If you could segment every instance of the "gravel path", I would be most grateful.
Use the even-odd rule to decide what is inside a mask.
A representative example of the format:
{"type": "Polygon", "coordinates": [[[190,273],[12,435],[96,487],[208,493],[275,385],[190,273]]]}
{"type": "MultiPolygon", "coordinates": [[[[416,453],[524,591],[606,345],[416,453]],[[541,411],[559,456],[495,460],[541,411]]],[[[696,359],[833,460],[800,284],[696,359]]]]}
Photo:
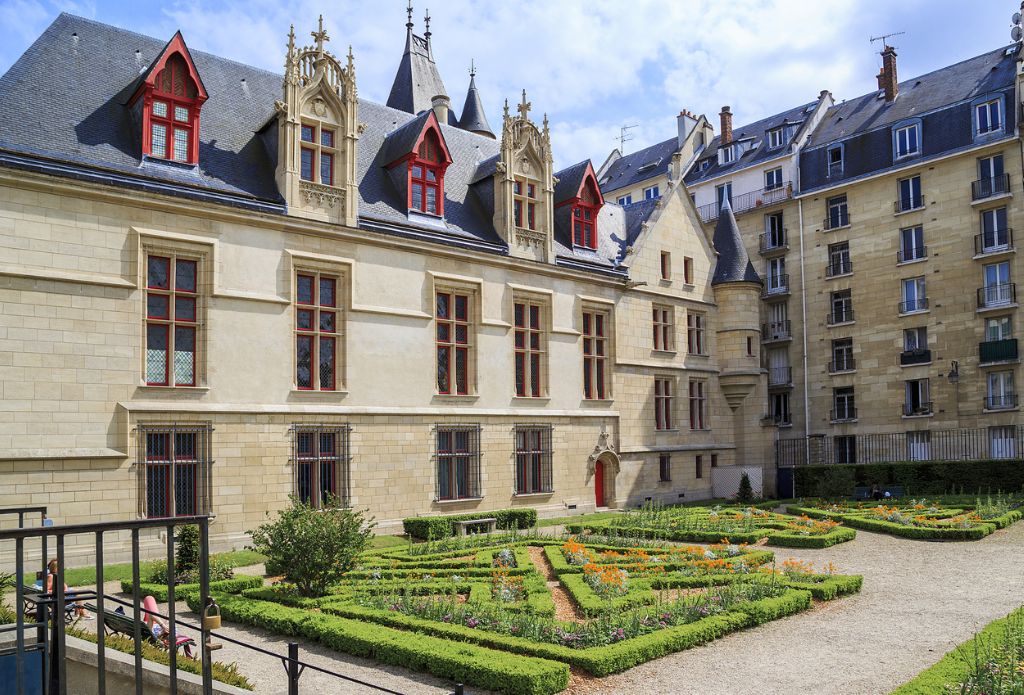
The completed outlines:
{"type": "Polygon", "coordinates": [[[780,560],[792,557],[820,564],[834,561],[840,572],[865,575],[862,593],[824,604],[813,610],[725,637],[707,645],[649,662],[623,673],[572,689],[581,693],[659,693],[716,695],[779,694],[865,695],[887,693],[937,661],[942,655],[989,622],[1024,604],[1024,521],[979,541],[952,543],[916,541],[859,531],[856,540],[823,550],[795,550],[772,548],[780,560]]]}

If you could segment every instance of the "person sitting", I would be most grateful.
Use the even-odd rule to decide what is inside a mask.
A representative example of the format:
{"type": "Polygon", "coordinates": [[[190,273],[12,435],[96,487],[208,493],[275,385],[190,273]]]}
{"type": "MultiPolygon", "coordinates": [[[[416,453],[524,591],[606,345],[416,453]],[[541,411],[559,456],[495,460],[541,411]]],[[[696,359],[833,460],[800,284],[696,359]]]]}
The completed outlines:
{"type": "MultiPolygon", "coordinates": [[[[59,568],[57,559],[52,559],[47,563],[46,589],[46,593],[53,594],[54,590],[54,580],[58,573],[59,568]]],[[[95,617],[88,613],[81,602],[74,602],[75,616],[78,618],[88,620],[95,620],[95,617]]],[[[66,598],[73,599],[76,593],[64,583],[63,590],[66,598]]]]}
{"type": "Polygon", "coordinates": [[[882,492],[879,488],[877,483],[871,486],[871,499],[875,500],[876,502],[882,498],[882,492]]]}

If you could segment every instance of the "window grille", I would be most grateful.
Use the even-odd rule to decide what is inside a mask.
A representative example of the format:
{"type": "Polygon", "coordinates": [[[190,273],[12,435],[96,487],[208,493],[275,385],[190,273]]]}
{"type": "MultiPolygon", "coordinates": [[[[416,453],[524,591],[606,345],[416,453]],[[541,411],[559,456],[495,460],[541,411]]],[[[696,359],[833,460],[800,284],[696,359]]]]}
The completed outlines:
{"type": "Polygon", "coordinates": [[[553,429],[552,425],[536,424],[515,425],[515,494],[549,493],[553,491],[552,467],[553,453],[553,429]]]}
{"type": "Polygon", "coordinates": [[[291,429],[292,443],[293,494],[297,500],[314,508],[323,508],[335,504],[347,507],[351,503],[350,438],[351,428],[347,425],[316,425],[293,425],[291,429]]]}
{"type": "Polygon", "coordinates": [[[435,445],[436,479],[435,500],[477,499],[482,497],[480,481],[480,444],[481,426],[477,424],[469,425],[439,425],[435,427],[435,445]]]}
{"type": "Polygon", "coordinates": [[[138,425],[137,455],[139,512],[142,517],[155,518],[209,514],[212,510],[212,423],[138,425]]]}

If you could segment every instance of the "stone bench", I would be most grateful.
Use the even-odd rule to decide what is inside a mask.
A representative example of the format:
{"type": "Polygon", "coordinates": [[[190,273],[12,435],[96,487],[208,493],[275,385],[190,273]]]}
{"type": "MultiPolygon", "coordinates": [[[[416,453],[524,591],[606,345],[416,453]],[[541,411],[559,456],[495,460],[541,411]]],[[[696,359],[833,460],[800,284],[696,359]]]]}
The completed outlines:
{"type": "Polygon", "coordinates": [[[479,519],[463,520],[453,522],[453,527],[457,536],[465,536],[471,528],[475,530],[479,527],[485,527],[484,533],[490,533],[496,530],[496,518],[483,518],[479,519]]]}

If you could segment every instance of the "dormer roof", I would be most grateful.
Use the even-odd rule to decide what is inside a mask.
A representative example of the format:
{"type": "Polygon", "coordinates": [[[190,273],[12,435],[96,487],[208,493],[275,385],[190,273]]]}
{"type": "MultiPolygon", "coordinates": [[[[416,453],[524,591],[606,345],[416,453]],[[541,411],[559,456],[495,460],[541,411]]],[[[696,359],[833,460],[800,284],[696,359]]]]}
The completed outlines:
{"type": "Polygon", "coordinates": [[[444,159],[447,164],[452,163],[452,157],[433,109],[420,114],[409,122],[391,132],[385,137],[381,151],[381,159],[389,166],[404,158],[415,154],[421,142],[428,130],[434,129],[437,133],[444,159]]]}
{"type": "Polygon", "coordinates": [[[713,237],[713,244],[718,256],[714,274],[711,282],[712,286],[726,283],[747,282],[760,283],[761,279],[754,268],[749,258],[728,199],[724,198],[713,237]]]}
{"type": "Polygon", "coordinates": [[[201,103],[208,99],[208,94],[192,57],[179,29],[175,34],[138,78],[136,87],[130,101],[134,100],[144,85],[155,86],[155,81],[166,66],[168,60],[172,55],[179,54],[183,57],[190,75],[197,89],[196,100],[201,103]]]}
{"type": "MultiPolygon", "coordinates": [[[[433,57],[431,48],[429,26],[423,37],[414,34],[410,7],[410,17],[406,25],[407,31],[405,47],[386,105],[390,107],[415,115],[432,108],[432,99],[437,96],[448,94],[433,57]]],[[[447,125],[458,125],[454,112],[450,110],[447,125]]]]}

